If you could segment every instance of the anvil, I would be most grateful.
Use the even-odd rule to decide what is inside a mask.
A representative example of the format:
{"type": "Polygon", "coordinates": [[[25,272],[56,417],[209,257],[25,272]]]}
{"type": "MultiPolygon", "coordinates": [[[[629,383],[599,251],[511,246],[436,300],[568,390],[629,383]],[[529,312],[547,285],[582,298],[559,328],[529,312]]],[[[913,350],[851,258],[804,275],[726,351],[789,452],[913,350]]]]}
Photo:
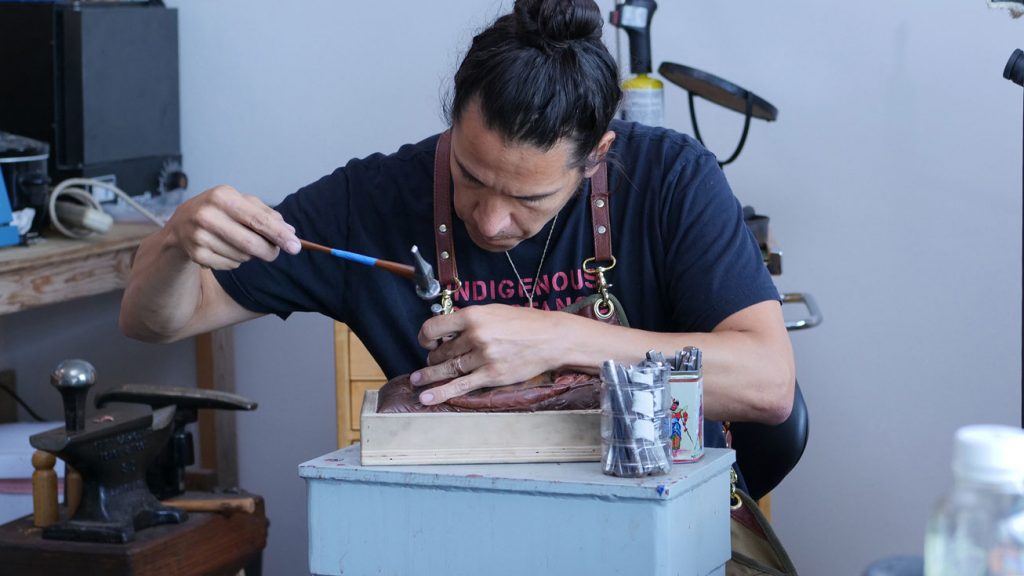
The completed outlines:
{"type": "Polygon", "coordinates": [[[72,518],[44,528],[42,537],[48,539],[116,543],[132,541],[136,530],[160,524],[184,522],[187,518],[187,512],[162,505],[147,488],[145,476],[147,467],[167,443],[173,430],[175,407],[169,406],[154,411],[142,406],[100,411],[86,418],[85,409],[88,390],[95,382],[95,369],[84,360],[69,360],[61,363],[51,375],[51,382],[63,395],[66,426],[32,436],[29,441],[33,447],[54,454],[79,471],[84,481],[80,505],[72,518]]]}

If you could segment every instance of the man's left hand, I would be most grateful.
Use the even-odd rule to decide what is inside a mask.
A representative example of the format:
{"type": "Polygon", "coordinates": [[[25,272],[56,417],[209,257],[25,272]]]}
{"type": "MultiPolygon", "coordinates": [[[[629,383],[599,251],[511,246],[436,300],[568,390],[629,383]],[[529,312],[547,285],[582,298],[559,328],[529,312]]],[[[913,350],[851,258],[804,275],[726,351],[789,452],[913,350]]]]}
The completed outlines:
{"type": "Polygon", "coordinates": [[[561,314],[526,308],[520,308],[499,304],[466,307],[447,315],[436,316],[426,321],[421,328],[418,337],[420,344],[430,350],[427,360],[428,366],[411,374],[410,379],[413,386],[422,386],[449,379],[448,383],[420,393],[420,402],[426,405],[438,404],[480,388],[504,386],[521,382],[562,365],[561,356],[557,348],[559,338],[561,314]]]}

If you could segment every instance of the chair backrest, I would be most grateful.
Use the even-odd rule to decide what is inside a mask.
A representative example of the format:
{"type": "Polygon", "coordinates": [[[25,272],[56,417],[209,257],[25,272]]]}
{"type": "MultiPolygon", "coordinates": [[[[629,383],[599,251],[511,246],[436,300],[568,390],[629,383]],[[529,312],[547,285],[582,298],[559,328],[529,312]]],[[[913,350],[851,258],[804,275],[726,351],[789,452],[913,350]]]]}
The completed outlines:
{"type": "Polygon", "coordinates": [[[770,425],[746,422],[735,423],[731,425],[732,445],[736,452],[737,463],[743,474],[750,496],[756,500],[761,498],[775,488],[796,465],[804,452],[808,440],[809,424],[807,408],[798,382],[794,396],[793,408],[787,420],[780,425],[770,425]]]}

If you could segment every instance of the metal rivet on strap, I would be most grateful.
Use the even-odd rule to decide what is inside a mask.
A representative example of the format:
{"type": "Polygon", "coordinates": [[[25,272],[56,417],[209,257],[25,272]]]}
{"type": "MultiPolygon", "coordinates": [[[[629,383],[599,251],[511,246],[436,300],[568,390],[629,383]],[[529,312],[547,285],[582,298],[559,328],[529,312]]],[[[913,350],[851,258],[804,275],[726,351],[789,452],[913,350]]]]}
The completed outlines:
{"type": "Polygon", "coordinates": [[[605,234],[607,230],[607,229],[605,226],[601,225],[597,227],[597,232],[600,234],[605,234]]]}
{"type": "Polygon", "coordinates": [[[598,199],[595,201],[595,205],[599,208],[603,208],[605,205],[605,203],[603,199],[598,199]]]}
{"type": "Polygon", "coordinates": [[[447,231],[447,227],[445,224],[441,224],[438,228],[439,232],[444,233],[448,232],[447,231]]]}
{"type": "Polygon", "coordinates": [[[449,259],[450,256],[448,252],[446,251],[442,251],[441,254],[441,258],[445,260],[449,259]]]}

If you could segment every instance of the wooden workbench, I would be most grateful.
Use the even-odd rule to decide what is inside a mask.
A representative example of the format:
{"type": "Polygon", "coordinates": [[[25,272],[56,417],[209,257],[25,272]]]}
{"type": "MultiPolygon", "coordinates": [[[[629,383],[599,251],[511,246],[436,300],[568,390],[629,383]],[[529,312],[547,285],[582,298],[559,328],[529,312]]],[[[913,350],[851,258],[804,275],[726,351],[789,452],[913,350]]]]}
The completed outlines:
{"type": "Polygon", "coordinates": [[[26,247],[11,247],[0,250],[0,315],[108,292],[123,288],[127,279],[133,255],[141,240],[158,229],[154,224],[117,224],[106,234],[78,240],[55,236],[48,237],[40,243],[26,247]]]}

